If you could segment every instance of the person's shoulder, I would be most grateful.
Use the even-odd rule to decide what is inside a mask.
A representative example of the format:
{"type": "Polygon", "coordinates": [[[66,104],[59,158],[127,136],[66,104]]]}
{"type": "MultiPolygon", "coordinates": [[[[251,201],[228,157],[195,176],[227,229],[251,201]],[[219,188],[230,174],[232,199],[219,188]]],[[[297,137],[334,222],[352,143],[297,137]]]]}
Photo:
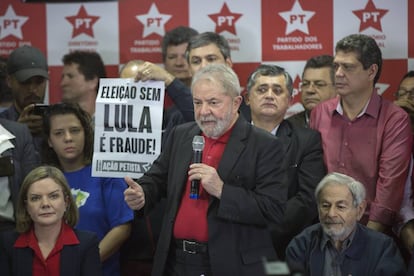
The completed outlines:
{"type": "Polygon", "coordinates": [[[306,111],[304,109],[303,111],[296,113],[291,116],[290,116],[287,118],[285,118],[289,121],[294,122],[298,121],[302,121],[304,120],[306,111]]]}
{"type": "Polygon", "coordinates": [[[15,135],[16,139],[20,139],[24,140],[27,139],[31,140],[32,138],[29,130],[27,126],[24,124],[6,119],[2,118],[0,118],[0,125],[2,126],[8,131],[14,135],[15,135]]]}
{"type": "Polygon", "coordinates": [[[321,226],[320,223],[316,223],[307,227],[298,234],[291,240],[290,244],[295,245],[293,244],[300,245],[306,248],[310,246],[314,246],[314,245],[319,243],[322,238],[322,233],[323,231],[321,226]]]}
{"type": "Polygon", "coordinates": [[[246,129],[251,129],[251,134],[258,138],[256,139],[263,140],[261,139],[268,140],[278,140],[278,138],[276,136],[269,132],[261,128],[255,126],[251,124],[246,121],[246,126],[245,124],[246,129]]]}
{"type": "Polygon", "coordinates": [[[0,231],[0,247],[9,248],[13,247],[14,244],[18,237],[21,234],[16,231],[0,231]]]}
{"type": "Polygon", "coordinates": [[[375,243],[375,242],[379,243],[384,242],[389,242],[394,240],[389,236],[381,232],[379,232],[369,228],[366,226],[359,223],[357,223],[357,226],[358,230],[364,238],[364,239],[368,240],[368,239],[375,243]]]}
{"type": "Polygon", "coordinates": [[[288,120],[284,120],[289,126],[291,128],[292,132],[296,133],[300,136],[306,136],[304,137],[319,135],[319,132],[316,130],[297,125],[288,120]]]}
{"type": "Polygon", "coordinates": [[[13,105],[8,108],[0,112],[0,118],[2,118],[13,121],[16,121],[16,117],[18,117],[17,111],[16,110],[13,105]]]}
{"type": "Polygon", "coordinates": [[[305,228],[299,235],[305,236],[309,236],[312,237],[316,235],[317,236],[319,236],[321,234],[322,228],[320,224],[318,223],[311,225],[305,228]]]}
{"type": "Polygon", "coordinates": [[[79,240],[80,244],[91,244],[98,243],[98,238],[95,232],[93,232],[85,230],[73,229],[74,232],[76,236],[79,240]]]}
{"type": "Polygon", "coordinates": [[[399,106],[395,104],[391,101],[387,99],[383,98],[382,97],[381,104],[381,110],[383,110],[387,112],[389,114],[397,114],[404,117],[408,117],[408,115],[406,111],[399,106]]]}

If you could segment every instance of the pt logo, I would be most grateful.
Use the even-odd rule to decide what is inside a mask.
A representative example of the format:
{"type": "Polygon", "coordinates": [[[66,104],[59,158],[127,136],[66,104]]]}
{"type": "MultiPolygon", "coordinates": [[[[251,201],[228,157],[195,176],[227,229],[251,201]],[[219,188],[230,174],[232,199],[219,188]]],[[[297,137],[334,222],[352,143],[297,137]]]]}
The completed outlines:
{"type": "Polygon", "coordinates": [[[164,29],[165,24],[169,21],[172,16],[168,14],[161,14],[158,9],[154,2],[147,13],[147,14],[138,15],[137,14],[136,19],[143,24],[144,28],[142,37],[144,38],[148,36],[153,33],[155,33],[161,36],[164,36],[165,32],[165,27],[164,29]]]}
{"type": "Polygon", "coordinates": [[[241,17],[242,17],[242,14],[236,13],[232,13],[229,9],[226,3],[224,3],[219,13],[218,13],[207,15],[215,22],[216,26],[215,31],[216,33],[220,33],[226,31],[235,35],[238,35],[236,34],[235,25],[236,21],[241,17]]]}
{"type": "Polygon", "coordinates": [[[374,5],[373,0],[368,0],[368,1],[364,9],[358,10],[354,10],[353,13],[359,18],[361,22],[360,25],[359,32],[361,32],[369,28],[370,27],[379,31],[382,32],[381,20],[384,15],[389,11],[384,9],[379,9],[374,5]]]}
{"type": "Polygon", "coordinates": [[[285,35],[288,35],[293,32],[297,30],[309,35],[308,22],[314,15],[316,13],[312,11],[307,11],[303,10],[298,0],[296,0],[290,11],[280,12],[279,13],[280,16],[285,20],[286,24],[286,28],[285,35]]]}
{"type": "Polygon", "coordinates": [[[82,5],[79,10],[77,15],[65,17],[67,21],[69,21],[73,27],[72,35],[72,39],[81,34],[83,34],[87,35],[94,39],[93,26],[97,21],[98,21],[100,17],[98,16],[89,15],[83,5],[82,5]]]}
{"type": "Polygon", "coordinates": [[[13,5],[9,5],[4,15],[0,16],[0,39],[2,39],[10,35],[15,37],[19,39],[23,39],[23,36],[21,28],[25,24],[29,17],[16,15],[16,14],[12,6],[13,5]]]}

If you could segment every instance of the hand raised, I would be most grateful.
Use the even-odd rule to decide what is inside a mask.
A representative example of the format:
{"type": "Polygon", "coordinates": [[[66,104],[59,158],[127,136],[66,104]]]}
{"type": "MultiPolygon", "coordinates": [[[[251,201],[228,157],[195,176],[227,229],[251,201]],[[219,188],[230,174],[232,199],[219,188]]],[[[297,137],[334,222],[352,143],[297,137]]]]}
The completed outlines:
{"type": "Polygon", "coordinates": [[[145,195],[143,190],[141,186],[136,182],[129,177],[125,177],[124,179],[128,186],[128,187],[124,192],[124,199],[128,206],[133,210],[140,210],[145,204],[145,195]]]}

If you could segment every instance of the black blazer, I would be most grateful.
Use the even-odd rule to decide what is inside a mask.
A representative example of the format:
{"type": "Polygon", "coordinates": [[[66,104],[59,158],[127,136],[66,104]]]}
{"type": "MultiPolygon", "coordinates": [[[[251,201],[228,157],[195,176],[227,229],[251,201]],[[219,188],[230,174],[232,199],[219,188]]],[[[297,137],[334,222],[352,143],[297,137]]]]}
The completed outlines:
{"type": "Polygon", "coordinates": [[[310,116],[310,115],[306,113],[308,111],[302,111],[287,118],[287,120],[296,126],[301,127],[309,128],[309,124],[306,117],[308,116],[308,121],[310,116]]]}
{"type": "MultiPolygon", "coordinates": [[[[284,207],[287,195],[287,188],[283,181],[283,173],[281,167],[283,156],[283,147],[276,137],[265,131],[253,126],[240,116],[236,122],[219,164],[218,173],[224,184],[221,200],[211,196],[207,216],[209,237],[208,244],[212,273],[216,276],[239,275],[258,275],[263,272],[263,256],[269,259],[277,257],[272,245],[269,227],[270,222],[280,223],[284,212],[284,207]]],[[[147,173],[137,181],[143,187],[145,194],[145,207],[148,212],[163,196],[167,198],[167,206],[159,241],[157,247],[153,269],[153,275],[163,275],[173,235],[174,223],[188,176],[187,172],[192,158],[192,138],[202,132],[195,122],[179,125],[171,132],[166,147],[147,173]]]]}
{"type": "MultiPolygon", "coordinates": [[[[80,243],[76,245],[68,245],[64,246],[61,253],[60,268],[60,276],[79,276],[102,275],[102,271],[99,254],[98,241],[96,234],[91,232],[75,230],[75,233],[79,239],[80,243]]],[[[14,244],[19,235],[17,232],[4,232],[0,234],[0,271],[2,276],[32,276],[33,250],[30,248],[14,248],[14,244]]]]}
{"type": "Polygon", "coordinates": [[[323,152],[320,133],[312,129],[296,126],[287,120],[284,120],[279,126],[276,135],[282,143],[285,151],[283,167],[286,172],[286,182],[288,185],[288,199],[284,216],[283,222],[272,226],[272,237],[274,245],[278,254],[279,258],[284,259],[285,254],[285,250],[290,240],[308,226],[314,223],[317,219],[317,207],[314,192],[317,185],[326,174],[326,170],[323,158],[323,152]]]}
{"type": "Polygon", "coordinates": [[[14,208],[16,208],[17,201],[18,195],[22,181],[29,172],[40,164],[40,159],[39,155],[36,151],[34,145],[30,132],[26,125],[19,123],[0,118],[0,124],[11,133],[16,137],[10,141],[14,146],[14,148],[6,150],[1,156],[11,156],[13,160],[14,171],[13,175],[9,177],[9,186],[11,193],[11,198],[13,202],[14,208]]]}

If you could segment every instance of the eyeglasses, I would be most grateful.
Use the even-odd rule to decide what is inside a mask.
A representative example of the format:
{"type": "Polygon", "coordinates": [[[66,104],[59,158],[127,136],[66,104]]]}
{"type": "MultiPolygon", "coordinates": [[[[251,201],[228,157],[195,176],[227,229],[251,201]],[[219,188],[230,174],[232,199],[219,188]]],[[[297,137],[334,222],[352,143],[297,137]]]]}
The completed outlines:
{"type": "Polygon", "coordinates": [[[317,80],[315,81],[304,81],[300,83],[299,87],[303,90],[303,89],[307,89],[311,87],[312,84],[316,89],[321,89],[327,86],[333,84],[331,83],[326,83],[325,81],[317,80]]]}
{"type": "Polygon", "coordinates": [[[408,98],[413,99],[414,99],[414,88],[410,90],[401,89],[399,90],[395,93],[395,95],[398,99],[399,98],[406,96],[408,96],[408,98]]]}

